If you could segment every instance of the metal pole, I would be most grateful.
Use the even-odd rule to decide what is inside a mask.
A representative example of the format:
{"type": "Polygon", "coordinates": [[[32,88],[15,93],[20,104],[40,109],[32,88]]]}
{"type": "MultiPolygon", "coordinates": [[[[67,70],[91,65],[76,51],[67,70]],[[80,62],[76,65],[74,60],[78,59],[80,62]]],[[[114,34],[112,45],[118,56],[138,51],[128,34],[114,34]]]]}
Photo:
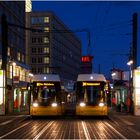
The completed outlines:
{"type": "Polygon", "coordinates": [[[12,97],[13,101],[13,104],[12,102],[13,107],[12,108],[14,113],[14,78],[13,80],[14,74],[14,67],[12,62],[12,95],[13,99],[12,97]]]}

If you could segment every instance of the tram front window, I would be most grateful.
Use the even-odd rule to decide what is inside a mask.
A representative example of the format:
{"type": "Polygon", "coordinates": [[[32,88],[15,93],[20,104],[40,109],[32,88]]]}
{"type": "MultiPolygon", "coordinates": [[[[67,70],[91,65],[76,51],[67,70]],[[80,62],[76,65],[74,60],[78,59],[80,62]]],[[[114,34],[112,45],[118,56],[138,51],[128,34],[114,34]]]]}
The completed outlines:
{"type": "Polygon", "coordinates": [[[104,102],[105,98],[103,92],[100,88],[100,87],[87,86],[85,87],[79,88],[78,98],[78,102],[84,102],[88,105],[97,105],[101,102],[104,102]]]}
{"type": "Polygon", "coordinates": [[[33,102],[37,102],[44,105],[48,105],[57,100],[56,98],[57,94],[56,96],[56,91],[55,87],[40,86],[38,88],[37,86],[34,90],[33,95],[33,102]]]}

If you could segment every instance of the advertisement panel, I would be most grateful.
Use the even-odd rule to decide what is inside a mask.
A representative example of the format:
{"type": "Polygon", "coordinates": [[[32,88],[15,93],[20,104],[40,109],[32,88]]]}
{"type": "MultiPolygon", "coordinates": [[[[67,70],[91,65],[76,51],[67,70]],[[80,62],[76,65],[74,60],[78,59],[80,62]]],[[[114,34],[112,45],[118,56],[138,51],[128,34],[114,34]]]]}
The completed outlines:
{"type": "Polygon", "coordinates": [[[137,69],[135,70],[134,71],[133,83],[134,89],[133,88],[134,93],[134,115],[140,115],[140,69],[137,69]]]}

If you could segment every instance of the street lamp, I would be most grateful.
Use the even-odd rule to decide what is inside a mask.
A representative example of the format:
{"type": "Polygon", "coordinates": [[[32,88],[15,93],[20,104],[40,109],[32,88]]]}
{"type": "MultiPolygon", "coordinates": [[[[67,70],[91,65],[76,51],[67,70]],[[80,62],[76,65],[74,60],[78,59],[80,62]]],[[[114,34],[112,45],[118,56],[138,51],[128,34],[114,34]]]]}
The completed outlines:
{"type": "Polygon", "coordinates": [[[111,109],[112,107],[112,97],[113,99],[114,95],[112,95],[114,91],[114,81],[116,74],[116,72],[112,71],[111,75],[112,77],[112,81],[113,83],[111,89],[112,93],[111,94],[111,109]]]}
{"type": "Polygon", "coordinates": [[[31,85],[32,79],[34,75],[31,73],[28,74],[28,75],[30,79],[29,86],[29,113],[30,115],[30,111],[31,101],[31,85]]]}
{"type": "MultiPolygon", "coordinates": [[[[132,101],[133,86],[133,69],[132,71],[133,60],[129,60],[127,63],[127,65],[128,65],[130,69],[130,73],[129,84],[129,91],[130,93],[129,94],[131,95],[129,95],[132,101]]],[[[132,102],[130,105],[132,109],[132,102]]],[[[131,109],[130,111],[132,111],[131,109]]]]}
{"type": "Polygon", "coordinates": [[[127,65],[131,66],[133,64],[133,60],[131,60],[127,62],[127,65]]]}
{"type": "Polygon", "coordinates": [[[14,68],[16,65],[17,64],[13,61],[11,62],[12,70],[12,89],[13,101],[13,113],[14,111],[14,68]]]}
{"type": "Polygon", "coordinates": [[[132,68],[133,60],[131,60],[127,62],[127,65],[130,66],[130,78],[134,77],[132,75],[132,68]]]}
{"type": "Polygon", "coordinates": [[[114,72],[110,75],[112,75],[112,78],[117,74],[114,72]]]}

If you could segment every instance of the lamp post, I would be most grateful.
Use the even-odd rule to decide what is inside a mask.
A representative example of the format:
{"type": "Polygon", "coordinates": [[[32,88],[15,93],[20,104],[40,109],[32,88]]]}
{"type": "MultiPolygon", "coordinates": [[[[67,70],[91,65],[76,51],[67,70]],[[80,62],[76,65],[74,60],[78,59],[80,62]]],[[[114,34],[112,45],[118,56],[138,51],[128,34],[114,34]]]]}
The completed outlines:
{"type": "Polygon", "coordinates": [[[12,110],[13,108],[13,113],[14,111],[14,68],[16,65],[17,64],[13,61],[11,62],[12,70],[12,91],[13,99],[12,97],[13,101],[12,105],[13,104],[12,110]]]}
{"type": "MultiPolygon", "coordinates": [[[[130,71],[129,84],[129,90],[130,94],[129,92],[130,96],[129,94],[131,100],[132,100],[133,94],[132,96],[133,92],[133,68],[132,70],[133,64],[133,60],[129,60],[127,63],[128,67],[129,65],[130,71]]],[[[130,104],[131,109],[129,110],[132,112],[133,112],[132,107],[132,101],[130,104]]]]}
{"type": "Polygon", "coordinates": [[[113,84],[111,97],[111,109],[112,107],[112,98],[115,96],[113,95],[112,97],[112,95],[114,92],[114,81],[116,74],[116,72],[112,71],[111,76],[112,76],[113,84]]]}
{"type": "Polygon", "coordinates": [[[16,65],[16,64],[13,60],[12,65],[12,89],[14,86],[14,68],[16,65]]]}
{"type": "Polygon", "coordinates": [[[30,115],[30,111],[31,101],[31,85],[32,79],[34,75],[32,73],[29,73],[28,77],[29,75],[29,81],[30,79],[29,84],[29,113],[30,115]]]}

